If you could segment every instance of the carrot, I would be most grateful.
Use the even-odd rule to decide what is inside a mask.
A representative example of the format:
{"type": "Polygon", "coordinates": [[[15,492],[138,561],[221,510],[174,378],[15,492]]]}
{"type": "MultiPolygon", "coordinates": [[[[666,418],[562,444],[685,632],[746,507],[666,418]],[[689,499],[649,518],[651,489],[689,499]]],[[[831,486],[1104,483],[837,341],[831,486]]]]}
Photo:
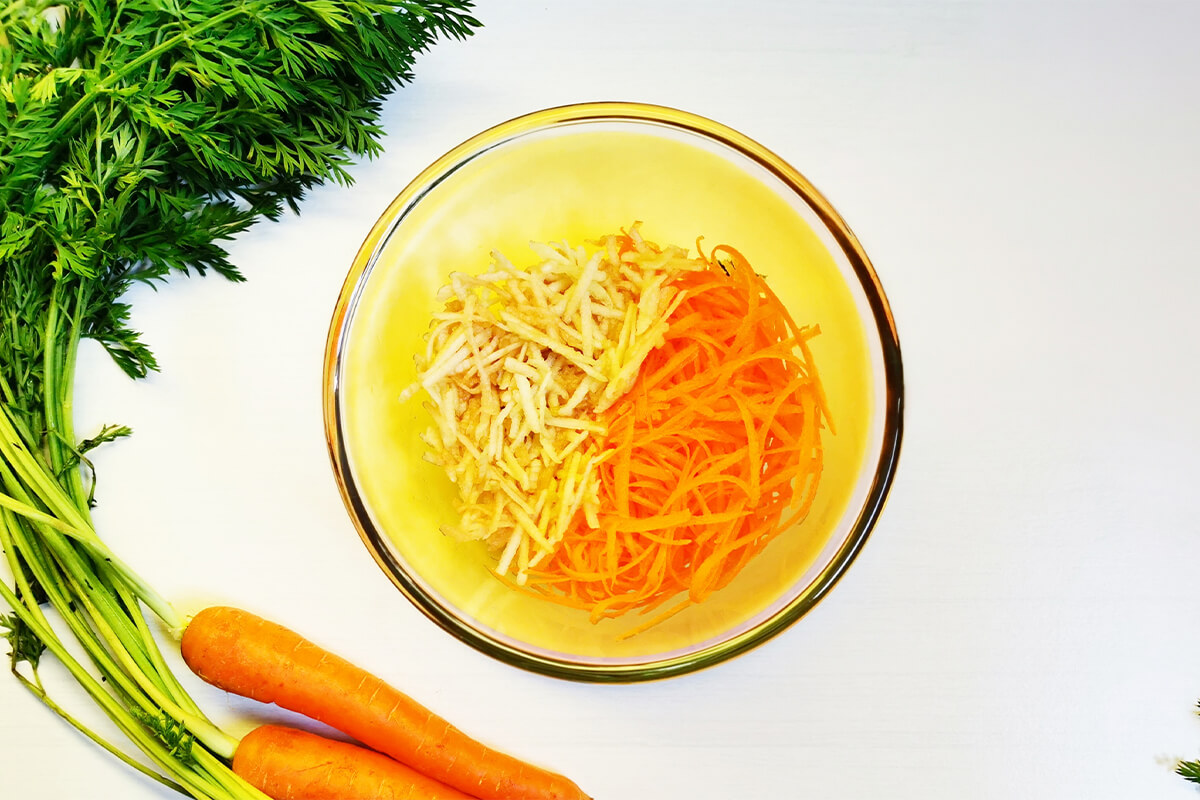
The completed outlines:
{"type": "Polygon", "coordinates": [[[266,703],[272,703],[322,722],[436,780],[482,800],[587,800],[587,796],[571,780],[482,745],[390,685],[287,629],[242,610],[226,607],[210,607],[198,613],[185,628],[180,647],[186,664],[204,680],[227,691],[266,703]]]}
{"type": "Polygon", "coordinates": [[[650,353],[630,391],[606,412],[598,471],[600,494],[599,528],[591,529],[583,515],[576,516],[557,551],[529,574],[529,588],[563,604],[588,610],[594,623],[635,610],[647,614],[674,599],[675,603],[624,635],[637,633],[722,589],[783,530],[806,515],[813,502],[822,466],[820,434],[828,419],[823,393],[807,342],[818,329],[799,327],[774,293],[735,249],[720,245],[705,259],[708,268],[683,272],[671,282],[683,297],[669,317],[664,343],[650,353]]]}
{"type": "Polygon", "coordinates": [[[261,791],[276,800],[471,800],[468,795],[437,782],[382,754],[353,744],[328,739],[318,735],[278,725],[263,725],[253,730],[242,739],[235,753],[232,764],[234,772],[261,791]]]}

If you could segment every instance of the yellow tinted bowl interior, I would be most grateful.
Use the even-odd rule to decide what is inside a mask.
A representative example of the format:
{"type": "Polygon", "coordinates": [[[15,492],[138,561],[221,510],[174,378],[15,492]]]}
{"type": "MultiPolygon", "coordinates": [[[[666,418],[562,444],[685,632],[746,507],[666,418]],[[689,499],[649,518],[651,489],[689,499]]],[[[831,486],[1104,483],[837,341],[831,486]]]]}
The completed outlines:
{"type": "Polygon", "coordinates": [[[690,650],[740,630],[773,611],[819,570],[818,558],[830,552],[830,536],[847,534],[839,525],[862,472],[872,415],[871,366],[858,306],[827,247],[786,197],[738,164],[709,149],[651,132],[583,127],[512,140],[467,162],[431,189],[386,239],[361,291],[345,345],[341,380],[345,443],[355,481],[376,525],[418,582],[461,618],[525,647],[594,660],[633,660],[690,650]],[[500,250],[518,265],[537,263],[529,241],[585,242],[637,222],[648,239],[693,248],[700,235],[705,249],[724,242],[739,249],[777,292],[800,324],[819,324],[822,333],[811,344],[837,432],[823,437],[826,461],[816,502],[806,520],[783,533],[722,592],[649,630],[622,641],[619,635],[643,621],[635,614],[593,625],[585,614],[511,589],[492,576],[484,546],[446,538],[438,529],[455,519],[456,489],[441,469],[424,461],[420,435],[431,423],[421,395],[402,404],[397,397],[416,377],[414,360],[438,303],[435,294],[451,272],[480,273],[489,267],[491,250],[500,250]]]}

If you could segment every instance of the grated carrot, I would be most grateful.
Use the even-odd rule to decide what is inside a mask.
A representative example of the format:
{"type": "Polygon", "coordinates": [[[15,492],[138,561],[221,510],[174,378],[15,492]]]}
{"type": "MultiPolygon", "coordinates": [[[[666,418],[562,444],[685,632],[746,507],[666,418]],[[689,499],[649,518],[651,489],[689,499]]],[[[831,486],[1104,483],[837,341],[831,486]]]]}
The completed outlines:
{"type": "Polygon", "coordinates": [[[707,268],[679,273],[667,285],[679,293],[662,344],[650,352],[630,390],[599,418],[606,430],[597,460],[598,527],[577,513],[554,553],[528,572],[528,587],[559,603],[587,610],[594,623],[636,610],[645,615],[674,599],[675,603],[626,635],[639,632],[722,589],[779,533],[806,515],[814,499],[822,466],[821,431],[829,417],[807,342],[819,329],[798,326],[777,297],[737,250],[721,245],[705,258],[707,268]]]}

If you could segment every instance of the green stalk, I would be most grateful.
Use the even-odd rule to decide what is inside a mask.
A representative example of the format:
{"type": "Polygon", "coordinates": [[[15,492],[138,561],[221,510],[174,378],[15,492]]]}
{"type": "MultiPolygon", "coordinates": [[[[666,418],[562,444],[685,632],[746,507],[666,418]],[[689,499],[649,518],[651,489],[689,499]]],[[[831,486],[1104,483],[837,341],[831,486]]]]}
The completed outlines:
{"type": "MultiPolygon", "coordinates": [[[[208,722],[165,702],[162,693],[139,684],[140,670],[132,662],[131,648],[116,639],[86,592],[81,591],[77,580],[69,574],[52,575],[34,542],[22,532],[20,522],[9,512],[4,512],[4,525],[0,525],[0,542],[24,596],[28,599],[21,609],[14,609],[55,655],[59,655],[43,634],[52,630],[34,600],[31,586],[20,563],[21,556],[33,571],[33,577],[46,589],[48,597],[107,682],[110,691],[119,695],[149,719],[164,711],[183,723],[202,745],[211,746],[222,758],[231,758],[237,742],[208,722]],[[86,612],[95,627],[85,624],[82,616],[86,612]],[[70,598],[60,591],[60,586],[72,589],[70,598]],[[108,643],[108,653],[95,631],[108,643]],[[33,616],[39,623],[33,625],[25,615],[33,616]],[[124,670],[114,662],[112,653],[122,663],[124,670]]],[[[246,793],[246,787],[238,784],[240,780],[222,773],[229,771],[211,753],[206,756],[206,774],[191,781],[189,792],[203,797],[257,798],[262,796],[246,793]]],[[[131,735],[131,739],[145,752],[144,742],[131,735]]],[[[144,731],[135,714],[125,712],[144,731]]],[[[192,753],[199,758],[206,750],[199,748],[192,753]]],[[[128,727],[115,720],[128,736],[128,727]]],[[[9,603],[20,602],[14,594],[9,603]]],[[[110,744],[106,749],[117,750],[110,744]]]]}
{"type": "MultiPolygon", "coordinates": [[[[0,547],[5,553],[20,596],[28,613],[34,616],[43,627],[49,628],[49,623],[38,603],[29,574],[44,587],[48,601],[56,609],[70,608],[71,600],[59,591],[59,585],[53,581],[50,567],[40,550],[31,549],[21,521],[6,510],[0,516],[0,547]]],[[[74,619],[67,619],[69,626],[105,680],[110,680],[110,672],[104,668],[104,664],[95,658],[93,649],[102,647],[98,641],[83,635],[90,632],[73,623],[74,619]]],[[[110,681],[110,690],[118,695],[125,704],[132,704],[133,698],[123,691],[117,680],[110,681]]],[[[47,704],[51,704],[43,689],[34,693],[47,704]]],[[[15,660],[18,655],[14,648],[12,672],[19,677],[15,660]]],[[[63,713],[59,713],[74,724],[74,720],[63,713]]]]}
{"type": "MultiPolygon", "coordinates": [[[[58,415],[54,425],[61,433],[60,442],[73,449],[77,442],[74,425],[74,393],[78,348],[82,333],[82,315],[90,294],[90,284],[82,283],[76,296],[75,309],[68,332],[61,373],[63,377],[57,407],[58,415]]],[[[62,477],[68,487],[68,493],[91,523],[90,509],[79,469],[70,469],[62,477]]]]}
{"type": "Polygon", "coordinates": [[[78,470],[68,469],[68,458],[64,451],[67,441],[74,445],[74,440],[64,428],[68,410],[64,407],[68,401],[70,358],[74,328],[73,323],[63,332],[59,329],[59,293],[64,284],[59,281],[51,294],[47,311],[44,335],[45,346],[42,360],[43,370],[43,413],[46,429],[43,436],[51,474],[57,477],[56,483],[72,501],[75,508],[82,511],[86,504],[81,504],[74,490],[78,470]],[[67,337],[66,348],[60,363],[59,352],[61,332],[67,337]],[[60,377],[60,372],[67,377],[65,383],[60,377]]]}
{"type": "Polygon", "coordinates": [[[22,482],[44,503],[49,511],[78,529],[86,529],[86,521],[66,495],[62,487],[35,455],[31,445],[19,437],[7,412],[0,415],[0,453],[5,456],[22,482]]]}
{"type": "MultiPolygon", "coordinates": [[[[112,557],[89,526],[81,531],[9,494],[0,494],[1,502],[11,510],[23,513],[34,526],[41,524],[50,528],[37,538],[48,547],[62,574],[52,577],[44,562],[40,570],[36,559],[30,562],[41,585],[54,588],[51,599],[101,672],[130,700],[151,716],[159,709],[186,727],[203,744],[225,759],[231,759],[237,742],[206,719],[188,697],[186,708],[176,702],[174,694],[186,695],[172,675],[170,683],[163,681],[162,674],[171,674],[139,614],[129,614],[129,609],[137,609],[137,601],[115,588],[133,572],[112,557]],[[58,535],[62,527],[90,551],[101,550],[100,575],[83,562],[81,555],[58,535]],[[108,564],[122,567],[116,571],[119,583],[102,587],[109,591],[96,591],[108,564]],[[72,611],[77,602],[92,622],[87,626],[72,611]],[[71,601],[57,591],[64,580],[76,600],[71,601]],[[119,606],[113,596],[114,591],[121,598],[119,606]]],[[[44,365],[45,413],[50,429],[50,457],[59,472],[67,466],[59,438],[65,431],[54,429],[56,420],[64,419],[61,406],[71,395],[59,386],[54,347],[48,347],[44,365]]],[[[25,448],[11,447],[1,471],[7,475],[10,491],[23,495],[22,478],[39,474],[31,454],[25,448]],[[11,471],[13,465],[23,468],[21,477],[11,471]]],[[[53,303],[46,336],[56,342],[57,305],[53,303]]],[[[20,549],[27,553],[35,548],[32,541],[21,537],[20,549]]],[[[87,509],[76,503],[74,509],[86,521],[87,509]]],[[[53,495],[63,491],[57,484],[53,495]]],[[[132,582],[145,584],[135,577],[132,582]]]]}
{"type": "Polygon", "coordinates": [[[211,723],[208,718],[179,682],[163,657],[161,649],[152,634],[140,607],[136,596],[132,596],[123,583],[117,582],[112,587],[117,593],[142,642],[144,651],[150,660],[154,675],[158,677],[163,689],[179,707],[190,713],[211,723]]]}
{"type": "MultiPolygon", "coordinates": [[[[11,569],[16,577],[20,594],[25,600],[26,609],[40,620],[43,626],[49,628],[49,623],[39,606],[25,569],[20,566],[23,558],[34,579],[43,587],[49,602],[57,610],[70,610],[73,600],[62,593],[59,585],[53,582],[52,567],[38,550],[30,546],[28,538],[18,521],[7,515],[0,529],[0,543],[7,555],[11,569]]],[[[74,613],[63,618],[72,632],[97,669],[125,705],[135,704],[135,698],[124,692],[121,682],[107,670],[104,661],[95,655],[104,647],[90,630],[76,619],[74,613]]]]}
{"type": "MultiPolygon", "coordinates": [[[[79,528],[64,522],[60,519],[38,509],[6,493],[0,493],[0,506],[33,522],[42,524],[58,532],[66,535],[86,549],[88,553],[110,567],[123,579],[124,583],[139,591],[153,592],[148,585],[133,570],[96,538],[94,530],[90,528],[79,528]]],[[[171,621],[175,622],[175,627],[182,627],[182,622],[172,610],[171,621]]]]}
{"type": "Polygon", "coordinates": [[[0,511],[0,548],[4,552],[16,585],[18,594],[27,599],[27,607],[45,623],[45,618],[36,600],[36,596],[29,578],[28,572],[22,564],[16,547],[13,540],[12,531],[19,524],[17,518],[10,511],[0,511]]]}
{"type": "Polygon", "coordinates": [[[138,679],[151,672],[149,661],[139,641],[130,636],[126,626],[119,626],[115,628],[98,608],[90,593],[81,586],[77,577],[64,569],[63,577],[72,593],[77,598],[76,603],[87,615],[91,620],[89,626],[106,645],[110,654],[116,658],[124,672],[133,678],[150,699],[154,700],[149,684],[153,684],[153,677],[148,675],[146,680],[138,679]]]}
{"type": "MultiPolygon", "coordinates": [[[[139,611],[136,599],[127,595],[122,582],[130,583],[139,594],[155,596],[148,586],[102,544],[92,528],[77,471],[70,469],[63,442],[74,438],[69,422],[72,392],[70,370],[77,347],[78,317],[72,322],[60,363],[58,300],[52,296],[47,318],[43,367],[44,412],[48,430],[46,440],[51,469],[60,476],[72,475],[66,491],[59,483],[50,483],[29,450],[10,441],[4,466],[10,486],[33,483],[43,489],[42,502],[51,502],[63,514],[70,512],[87,527],[70,524],[8,494],[0,494],[0,504],[32,521],[69,535],[97,558],[100,574],[87,566],[75,550],[53,533],[45,532],[39,537],[50,549],[76,599],[93,622],[85,626],[70,613],[72,603],[55,590],[53,600],[95,663],[123,694],[151,715],[157,707],[186,726],[204,744],[225,758],[231,758],[237,743],[205,718],[170,672],[139,611]],[[115,570],[118,580],[98,593],[94,583],[115,570]],[[21,472],[19,477],[9,469],[15,465],[21,472]],[[177,697],[187,698],[183,705],[175,701],[177,697]],[[120,598],[120,606],[114,601],[113,592],[120,598]]],[[[60,586],[43,566],[40,582],[48,586],[60,586]]],[[[181,626],[176,616],[160,614],[175,629],[181,626]]],[[[26,540],[24,550],[33,549],[32,542],[26,540]]]]}
{"type": "MultiPolygon", "coordinates": [[[[61,519],[67,516],[68,524],[80,543],[87,547],[106,569],[111,569],[123,579],[141,600],[173,631],[181,631],[185,624],[179,613],[130,567],[113,554],[94,532],[87,520],[70,500],[60,485],[47,475],[24,443],[19,438],[6,410],[0,412],[0,454],[15,471],[15,477],[28,487],[48,509],[61,519]]],[[[18,502],[22,497],[15,497],[18,502]]]]}
{"type": "MultiPolygon", "coordinates": [[[[216,798],[211,789],[220,787],[211,776],[188,769],[143,727],[141,722],[119,705],[67,650],[51,629],[30,612],[5,582],[0,581],[0,597],[8,603],[21,621],[28,626],[116,725],[151,759],[174,777],[196,798],[216,798]]],[[[267,800],[266,796],[251,789],[242,797],[267,800]]]]}
{"type": "Polygon", "coordinates": [[[55,372],[57,367],[57,359],[59,291],[63,284],[57,281],[50,295],[43,338],[45,344],[42,361],[43,367],[43,415],[45,419],[46,429],[44,436],[50,457],[53,474],[59,474],[61,467],[61,449],[62,443],[57,435],[56,420],[52,417],[59,403],[56,388],[55,372]]]}
{"type": "Polygon", "coordinates": [[[184,787],[134,759],[81,722],[60,706],[48,695],[40,684],[32,681],[15,669],[11,672],[27,690],[61,718],[93,742],[135,770],[169,788],[181,793],[186,793],[184,787]]]}
{"type": "Polygon", "coordinates": [[[0,493],[0,506],[11,512],[54,529],[71,537],[82,543],[86,540],[87,532],[63,521],[57,517],[41,511],[5,493],[0,493]]]}
{"type": "MultiPolygon", "coordinates": [[[[225,757],[231,757],[237,743],[205,719],[182,709],[168,697],[156,683],[156,675],[144,650],[144,642],[132,630],[126,618],[114,613],[115,603],[111,597],[81,584],[79,577],[67,570],[60,577],[71,589],[76,603],[92,622],[85,628],[105,644],[105,648],[89,648],[89,653],[111,680],[150,715],[160,710],[187,727],[206,745],[225,757]]],[[[74,618],[70,608],[59,611],[74,618]]]]}
{"type": "Polygon", "coordinates": [[[201,749],[195,753],[198,764],[208,770],[210,775],[218,782],[221,787],[233,797],[242,800],[259,800],[263,795],[260,791],[205,750],[201,749]]]}
{"type": "MultiPolygon", "coordinates": [[[[20,525],[11,529],[12,539],[4,544],[13,548],[29,565],[34,577],[43,588],[51,604],[63,619],[97,669],[128,704],[142,706],[143,710],[150,713],[153,709],[127,678],[114,664],[101,639],[76,610],[77,593],[66,594],[64,590],[77,588],[63,574],[53,574],[58,561],[39,551],[20,525]]],[[[39,610],[38,614],[45,625],[45,618],[39,610]]]]}
{"type": "MultiPolygon", "coordinates": [[[[78,469],[69,469],[70,462],[64,449],[76,441],[73,418],[75,369],[81,335],[82,314],[90,294],[90,285],[85,283],[79,287],[75,300],[75,307],[61,353],[61,369],[54,370],[48,357],[44,371],[47,425],[58,432],[52,451],[53,466],[81,514],[87,521],[89,530],[94,533],[90,509],[78,469]]],[[[107,563],[116,565],[121,576],[131,576],[140,587],[131,598],[125,587],[130,581],[117,581],[112,588],[119,597],[126,613],[141,641],[140,651],[149,659],[148,673],[156,678],[157,684],[180,708],[211,725],[199,707],[179,683],[166,663],[141,611],[138,601],[152,591],[131,569],[105,548],[103,554],[92,552],[107,563]]],[[[181,620],[163,618],[175,635],[182,626],[181,620]]],[[[48,338],[56,330],[48,323],[48,338]]]]}
{"type": "Polygon", "coordinates": [[[102,610],[106,617],[114,622],[131,641],[136,638],[136,631],[114,601],[111,594],[98,590],[103,587],[96,586],[99,578],[95,568],[88,564],[84,556],[71,545],[69,541],[55,531],[46,531],[40,538],[59,562],[66,574],[79,583],[81,591],[87,592],[102,610]]]}
{"type": "Polygon", "coordinates": [[[112,629],[107,618],[96,607],[87,593],[76,590],[76,594],[92,621],[93,626],[102,639],[107,642],[110,652],[126,675],[130,676],[144,694],[152,707],[156,706],[177,721],[185,725],[197,738],[214,752],[226,759],[231,759],[236,748],[237,741],[220,730],[209,721],[181,709],[146,673],[154,673],[148,664],[139,664],[133,651],[140,651],[138,647],[133,647],[112,629]]]}
{"type": "MultiPolygon", "coordinates": [[[[149,679],[137,668],[131,669],[126,661],[126,669],[134,676],[142,675],[143,681],[130,681],[112,659],[111,653],[117,653],[136,660],[139,655],[146,661],[141,639],[120,639],[104,621],[92,600],[92,594],[84,590],[78,577],[71,572],[64,563],[64,553],[45,552],[36,543],[46,539],[46,534],[39,538],[20,524],[11,524],[5,531],[0,544],[15,557],[21,555],[32,570],[34,577],[44,589],[50,602],[63,618],[96,667],[128,703],[141,706],[144,712],[153,713],[154,705],[138,689],[137,684],[149,679]],[[81,616],[80,607],[91,616],[94,624],[90,625],[81,616]]],[[[223,748],[227,747],[226,736],[208,736],[223,748]]],[[[212,725],[205,720],[195,725],[207,734],[212,725]]]]}

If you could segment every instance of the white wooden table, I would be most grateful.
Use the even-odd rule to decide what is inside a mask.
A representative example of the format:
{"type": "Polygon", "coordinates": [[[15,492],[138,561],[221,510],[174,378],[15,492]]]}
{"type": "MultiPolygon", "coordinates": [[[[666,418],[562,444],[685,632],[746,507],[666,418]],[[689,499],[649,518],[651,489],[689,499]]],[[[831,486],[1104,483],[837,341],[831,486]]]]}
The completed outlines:
{"type": "MultiPolygon", "coordinates": [[[[441,44],[418,61],[415,80],[386,106],[386,155],[354,170],[357,186],[314,190],[300,217],[257,226],[231,247],[249,283],[189,279],[132,294],[136,321],[165,368],[135,385],[89,347],[80,366],[79,430],[127,422],[136,436],[100,451],[98,526],[111,545],[185,610],[218,600],[263,610],[375,671],[478,737],[573,776],[599,800],[958,798],[1010,800],[1196,798],[1196,792],[1171,772],[1174,758],[1200,756],[1200,624],[1200,491],[1200,257],[1200,3],[964,0],[596,2],[502,0],[477,9],[485,27],[469,42],[441,44]],[[668,104],[717,119],[757,139],[792,162],[833,201],[863,241],[881,276],[897,317],[907,377],[906,433],[898,478],[878,528],[848,575],[813,613],[761,649],[697,675],[637,686],[574,685],[511,669],[455,641],[413,610],[371,561],[343,510],[326,456],[321,419],[321,355],[329,314],[352,255],[380,210],[424,165],[471,134],[515,115],[561,103],[611,99],[668,104]]],[[[100,752],[0,675],[0,795],[6,798],[156,798],[174,796],[100,752]]],[[[236,727],[262,711],[195,683],[202,704],[236,727]]]]}

